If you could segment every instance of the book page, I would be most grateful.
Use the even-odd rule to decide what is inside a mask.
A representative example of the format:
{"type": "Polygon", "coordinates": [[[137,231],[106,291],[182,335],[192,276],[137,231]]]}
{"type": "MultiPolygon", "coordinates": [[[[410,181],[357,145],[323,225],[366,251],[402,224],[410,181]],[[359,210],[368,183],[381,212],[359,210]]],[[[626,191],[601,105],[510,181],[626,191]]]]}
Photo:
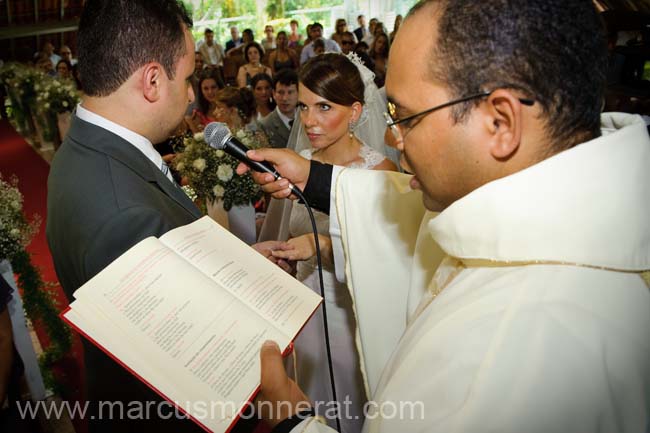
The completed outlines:
{"type": "MultiPolygon", "coordinates": [[[[292,338],[262,318],[229,292],[220,287],[155,238],[148,238],[133,247],[73,294],[77,300],[71,304],[72,313],[67,318],[144,380],[213,431],[225,431],[241,406],[252,394],[259,384],[259,350],[263,341],[270,339],[277,341],[283,350],[287,347],[292,338]],[[205,407],[216,401],[224,404],[223,410],[206,411],[205,407]]],[[[318,301],[312,305],[312,310],[318,305],[318,301]]]]}
{"type": "Polygon", "coordinates": [[[172,230],[159,239],[218,284],[227,290],[289,336],[293,338],[305,323],[304,317],[311,315],[314,310],[314,302],[319,303],[321,298],[317,294],[254,250],[208,217],[204,217],[194,223],[172,230]]]}

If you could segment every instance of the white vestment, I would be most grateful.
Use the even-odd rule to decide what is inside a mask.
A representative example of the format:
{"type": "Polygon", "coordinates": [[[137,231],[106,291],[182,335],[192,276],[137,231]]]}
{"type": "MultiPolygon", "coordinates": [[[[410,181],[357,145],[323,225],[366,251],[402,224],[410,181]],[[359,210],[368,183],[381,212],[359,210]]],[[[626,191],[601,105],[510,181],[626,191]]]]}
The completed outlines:
{"type": "MultiPolygon", "coordinates": [[[[331,211],[338,219],[345,258],[345,271],[357,318],[362,367],[375,409],[383,408],[383,417],[371,411],[364,425],[364,432],[559,432],[646,432],[650,423],[650,291],[641,273],[650,270],[650,142],[644,122],[637,115],[605,114],[602,119],[603,135],[554,156],[510,176],[488,183],[456,202],[436,216],[423,210],[418,192],[409,190],[405,174],[344,169],[335,181],[336,209],[331,211]]],[[[328,431],[328,427],[309,418],[291,431],[328,431]]]]}

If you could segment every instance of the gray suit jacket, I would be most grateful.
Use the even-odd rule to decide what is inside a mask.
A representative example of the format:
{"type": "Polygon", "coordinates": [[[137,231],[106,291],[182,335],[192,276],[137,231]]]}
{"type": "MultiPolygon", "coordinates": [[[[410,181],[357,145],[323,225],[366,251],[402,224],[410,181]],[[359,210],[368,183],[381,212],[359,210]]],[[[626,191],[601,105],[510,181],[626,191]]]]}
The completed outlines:
{"type": "Polygon", "coordinates": [[[276,110],[274,110],[269,114],[258,122],[265,133],[268,136],[270,144],[273,148],[283,148],[287,147],[287,143],[290,135],[290,129],[288,129],[280,118],[276,110]]]}
{"type": "MultiPolygon", "coordinates": [[[[75,290],[133,245],[148,236],[159,236],[173,228],[190,223],[200,217],[200,212],[189,198],[176,186],[143,154],[131,144],[113,133],[82,120],[74,116],[69,132],[53,161],[48,181],[48,210],[46,231],[58,278],[70,301],[75,290]]],[[[143,384],[102,352],[83,339],[85,350],[87,401],[155,401],[160,399],[143,384]]],[[[90,431],[130,432],[135,431],[179,431],[179,421],[183,431],[200,431],[191,421],[155,419],[141,421],[104,419],[90,422],[90,431]]],[[[89,413],[98,413],[92,405],[89,413]]]]}

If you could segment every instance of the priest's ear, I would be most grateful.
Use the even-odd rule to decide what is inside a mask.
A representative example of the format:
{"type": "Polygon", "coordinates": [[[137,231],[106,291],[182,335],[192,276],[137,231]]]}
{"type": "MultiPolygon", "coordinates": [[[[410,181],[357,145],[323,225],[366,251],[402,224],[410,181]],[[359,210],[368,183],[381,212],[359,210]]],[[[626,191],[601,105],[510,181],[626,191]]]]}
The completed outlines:
{"type": "Polygon", "coordinates": [[[489,138],[489,151],[493,158],[500,160],[505,160],[514,155],[520,145],[522,132],[522,103],[516,94],[508,89],[497,89],[490,94],[487,99],[486,104],[482,104],[481,111],[484,117],[484,124],[487,130],[489,138]]]}
{"type": "Polygon", "coordinates": [[[148,102],[156,102],[161,96],[161,86],[166,78],[166,74],[161,64],[154,61],[143,66],[142,77],[142,83],[143,95],[148,102]]]}

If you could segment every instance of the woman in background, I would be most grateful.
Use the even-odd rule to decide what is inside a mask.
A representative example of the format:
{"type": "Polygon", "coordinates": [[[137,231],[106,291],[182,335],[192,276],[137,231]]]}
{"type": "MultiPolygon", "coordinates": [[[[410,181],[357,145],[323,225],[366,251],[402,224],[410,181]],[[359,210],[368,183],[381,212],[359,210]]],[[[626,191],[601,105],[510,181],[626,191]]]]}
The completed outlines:
{"type": "Polygon", "coordinates": [[[72,65],[68,60],[62,59],[57,62],[56,67],[56,76],[61,79],[68,80],[73,80],[72,71],[72,65]]]}
{"type": "Polygon", "coordinates": [[[206,72],[200,79],[198,85],[199,91],[197,97],[197,104],[191,115],[185,117],[186,122],[188,127],[194,134],[202,131],[208,123],[215,121],[213,114],[215,107],[217,93],[219,89],[216,78],[206,72]]]}
{"type": "Polygon", "coordinates": [[[272,79],[268,74],[261,73],[254,76],[251,80],[251,84],[256,104],[256,111],[257,113],[256,120],[260,120],[269,114],[274,110],[276,105],[273,96],[272,88],[273,84],[272,79]]]}
{"type": "Polygon", "coordinates": [[[298,33],[298,24],[297,20],[293,19],[290,23],[290,33],[288,37],[288,46],[292,48],[302,45],[303,40],[303,36],[298,33]]]}
{"type": "Polygon", "coordinates": [[[380,88],[384,86],[386,74],[386,68],[388,60],[389,48],[389,40],[387,34],[378,32],[375,36],[374,42],[370,48],[369,55],[374,64],[375,81],[376,85],[380,88]]]}
{"type": "Polygon", "coordinates": [[[269,56],[269,64],[274,76],[280,69],[297,69],[299,62],[298,58],[293,49],[289,48],[286,32],[279,31],[276,38],[277,47],[269,56]]]}
{"type": "Polygon", "coordinates": [[[227,124],[230,130],[233,131],[244,128],[254,132],[258,130],[257,122],[254,118],[255,110],[255,99],[251,90],[245,87],[243,88],[225,87],[217,92],[216,96],[215,107],[213,115],[215,120],[227,124]]]}
{"type": "Polygon", "coordinates": [[[250,42],[245,47],[244,52],[244,56],[247,63],[241,66],[239,69],[237,77],[237,83],[240,88],[247,87],[251,88],[252,84],[251,83],[252,77],[260,73],[265,73],[272,76],[272,72],[270,68],[261,63],[264,53],[263,48],[256,42],[250,42]]]}

